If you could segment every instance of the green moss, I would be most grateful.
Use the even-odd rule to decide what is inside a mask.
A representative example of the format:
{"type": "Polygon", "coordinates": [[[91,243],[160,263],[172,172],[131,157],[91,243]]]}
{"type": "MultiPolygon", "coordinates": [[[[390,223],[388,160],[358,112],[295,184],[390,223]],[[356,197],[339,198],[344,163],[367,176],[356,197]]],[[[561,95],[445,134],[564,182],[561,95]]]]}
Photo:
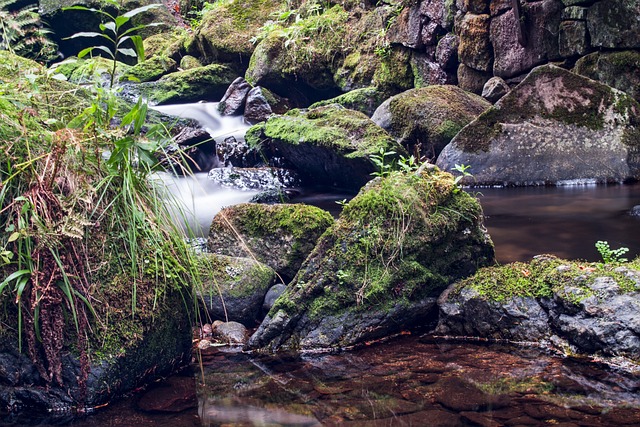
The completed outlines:
{"type": "Polygon", "coordinates": [[[172,59],[165,56],[156,55],[151,58],[137,64],[130,69],[126,73],[123,77],[124,80],[131,80],[143,82],[154,81],[167,74],[177,70],[177,63],[172,59]]]}
{"type": "Polygon", "coordinates": [[[356,89],[334,98],[327,100],[321,101],[311,105],[309,108],[312,109],[333,104],[338,104],[348,109],[358,111],[368,116],[372,116],[376,109],[389,95],[375,87],[366,87],[368,88],[356,89]]]}
{"type": "MultiPolygon", "coordinates": [[[[632,292],[638,290],[635,282],[622,271],[618,269],[619,265],[615,264],[589,263],[577,261],[568,261],[549,256],[545,256],[528,263],[519,262],[497,267],[490,267],[481,269],[473,276],[460,282],[456,287],[457,292],[467,285],[478,292],[480,296],[486,299],[501,302],[516,297],[549,298],[556,294],[575,303],[594,294],[588,286],[598,277],[610,277],[618,283],[622,292],[632,292]],[[577,289],[577,291],[565,292],[565,289],[577,289]]],[[[638,259],[627,265],[635,269],[640,268],[640,263],[638,259]]]]}
{"type": "Polygon", "coordinates": [[[398,93],[410,89],[414,86],[414,77],[410,59],[411,55],[410,49],[399,47],[393,47],[389,55],[383,57],[379,66],[376,70],[373,79],[374,85],[386,91],[398,93]]]}
{"type": "Polygon", "coordinates": [[[265,284],[271,283],[275,277],[275,273],[272,269],[261,263],[255,261],[249,258],[238,258],[207,253],[202,255],[198,258],[200,273],[203,283],[204,291],[210,296],[217,297],[221,291],[224,297],[241,298],[253,296],[256,290],[266,288],[265,284]]]}

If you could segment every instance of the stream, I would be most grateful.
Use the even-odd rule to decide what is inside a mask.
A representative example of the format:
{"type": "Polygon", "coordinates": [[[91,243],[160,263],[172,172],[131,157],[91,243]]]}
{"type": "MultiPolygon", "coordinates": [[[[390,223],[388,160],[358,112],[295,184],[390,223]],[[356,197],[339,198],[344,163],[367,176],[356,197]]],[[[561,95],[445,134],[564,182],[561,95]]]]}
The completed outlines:
{"type": "MultiPolygon", "coordinates": [[[[83,418],[61,418],[46,421],[29,419],[24,413],[15,419],[0,420],[0,426],[36,425],[185,427],[190,426],[312,426],[329,425],[376,426],[501,426],[505,425],[604,426],[640,426],[640,370],[630,373],[590,360],[554,356],[532,347],[473,341],[460,342],[413,332],[349,352],[274,356],[245,354],[234,348],[210,348],[195,357],[193,365],[179,373],[83,418]]],[[[594,245],[597,240],[607,240],[612,248],[629,247],[628,258],[640,254],[640,218],[629,215],[631,207],[640,204],[640,185],[597,186],[580,184],[546,188],[489,188],[466,190],[479,197],[486,216],[486,225],[496,247],[499,262],[528,261],[535,254],[549,253],[566,258],[596,261],[599,257],[594,245]]],[[[207,182],[206,175],[200,174],[193,178],[162,177],[203,231],[213,215],[224,206],[249,200],[255,193],[224,189],[207,182]]],[[[214,136],[242,131],[247,126],[239,122],[227,123],[210,104],[190,104],[183,115],[199,120],[214,136]]],[[[301,189],[295,202],[314,204],[338,214],[340,206],[334,202],[350,196],[316,189],[301,189]]],[[[161,107],[168,113],[181,115],[172,107],[161,107]]]]}

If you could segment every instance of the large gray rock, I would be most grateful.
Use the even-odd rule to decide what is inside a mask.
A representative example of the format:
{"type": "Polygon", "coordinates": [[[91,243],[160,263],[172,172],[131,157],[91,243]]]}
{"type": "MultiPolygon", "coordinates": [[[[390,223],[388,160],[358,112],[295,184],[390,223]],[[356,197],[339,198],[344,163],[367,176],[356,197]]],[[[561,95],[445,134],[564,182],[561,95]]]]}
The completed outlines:
{"type": "Polygon", "coordinates": [[[217,254],[239,257],[251,257],[267,265],[275,270],[287,281],[295,275],[303,261],[311,251],[320,235],[333,223],[333,219],[329,213],[316,207],[299,204],[266,205],[247,203],[224,208],[215,216],[210,229],[207,245],[210,251],[217,254]]]}
{"type": "Polygon", "coordinates": [[[276,302],[249,342],[250,348],[287,349],[308,349],[348,347],[369,340],[383,337],[423,323],[429,318],[437,296],[452,281],[470,274],[479,266],[492,263],[494,255],[492,244],[482,225],[483,215],[478,201],[457,188],[451,175],[432,169],[423,168],[416,173],[404,174],[397,172],[370,182],[344,209],[336,223],[323,235],[295,278],[276,302]]]}
{"type": "Polygon", "coordinates": [[[218,109],[222,115],[235,115],[242,114],[247,96],[252,87],[244,78],[238,77],[231,84],[223,96],[218,105],[218,109]]]}
{"type": "Polygon", "coordinates": [[[536,66],[559,58],[558,41],[560,18],[563,5],[559,0],[543,0],[538,2],[524,2],[522,14],[525,18],[525,33],[527,37],[526,46],[520,45],[518,41],[516,20],[512,9],[491,19],[490,30],[490,36],[494,54],[493,74],[505,78],[524,73],[536,66]]]}
{"type": "Polygon", "coordinates": [[[241,258],[206,253],[200,255],[200,267],[203,280],[202,287],[196,287],[198,294],[206,309],[203,318],[207,319],[239,322],[249,327],[253,327],[261,314],[261,309],[265,294],[275,281],[276,275],[274,270],[266,265],[248,257],[241,258]]]}
{"type": "Polygon", "coordinates": [[[457,336],[490,338],[529,342],[548,345],[562,352],[569,350],[585,354],[624,355],[637,360],[640,353],[640,272],[637,263],[629,266],[604,265],[587,268],[581,263],[562,260],[549,256],[539,256],[530,263],[518,263],[478,270],[476,275],[452,286],[439,298],[440,316],[437,333],[457,336]]]}
{"type": "Polygon", "coordinates": [[[284,167],[295,169],[308,184],[331,186],[353,190],[357,190],[371,179],[371,174],[377,171],[377,167],[370,159],[372,155],[377,155],[381,152],[394,152],[398,155],[406,155],[406,151],[390,135],[362,113],[333,104],[316,108],[308,111],[292,110],[281,116],[272,116],[265,122],[250,128],[246,135],[246,139],[250,146],[260,146],[268,159],[280,158],[284,167]]]}
{"type": "Polygon", "coordinates": [[[466,184],[491,185],[537,185],[575,179],[594,179],[600,182],[622,181],[640,176],[640,134],[638,130],[640,107],[634,99],[622,92],[557,67],[549,65],[536,68],[515,88],[477,119],[464,128],[442,152],[436,164],[447,171],[457,164],[470,165],[473,178],[465,178],[466,184]]]}
{"type": "Polygon", "coordinates": [[[372,121],[388,131],[409,152],[435,159],[441,151],[461,129],[474,119],[490,106],[488,102],[476,95],[465,91],[455,86],[447,86],[441,85],[409,90],[390,98],[380,105],[372,117],[372,121]]]}

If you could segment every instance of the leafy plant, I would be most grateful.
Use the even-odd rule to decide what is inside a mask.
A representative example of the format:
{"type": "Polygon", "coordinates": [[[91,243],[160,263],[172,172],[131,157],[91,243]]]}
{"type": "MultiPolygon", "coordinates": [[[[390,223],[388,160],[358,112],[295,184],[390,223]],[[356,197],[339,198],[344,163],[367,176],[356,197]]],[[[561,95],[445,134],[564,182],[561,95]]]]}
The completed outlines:
{"type": "Polygon", "coordinates": [[[454,168],[452,168],[452,171],[455,171],[461,174],[459,175],[454,178],[454,183],[457,187],[456,192],[460,190],[459,185],[460,181],[465,177],[472,177],[473,175],[469,172],[467,171],[469,170],[471,166],[470,165],[460,164],[455,164],[454,168]]]}
{"type": "MultiPolygon", "coordinates": [[[[118,59],[122,56],[132,57],[140,61],[144,60],[144,49],[141,36],[133,34],[138,30],[154,26],[163,25],[160,23],[151,23],[128,27],[129,21],[138,14],[142,13],[154,8],[161,7],[161,4],[151,4],[131,10],[122,15],[113,15],[103,10],[81,6],[72,6],[63,9],[66,10],[77,10],[88,11],[99,14],[106,18],[106,22],[100,24],[99,28],[102,32],[78,32],[66,39],[71,39],[83,37],[87,37],[92,38],[97,37],[105,39],[108,43],[104,45],[91,46],[80,51],[77,56],[82,58],[97,49],[106,54],[112,61],[112,68],[110,72],[110,87],[113,87],[115,78],[118,59]]],[[[112,0],[112,3],[117,4],[116,0],[112,0]]]]}
{"type": "Polygon", "coordinates": [[[617,249],[611,249],[607,241],[596,241],[595,246],[601,257],[602,257],[603,263],[608,264],[623,263],[628,261],[628,259],[623,257],[630,249],[626,247],[621,247],[617,249]]]}
{"type": "Polygon", "coordinates": [[[389,161],[388,157],[392,157],[396,155],[396,151],[387,151],[382,147],[377,154],[370,155],[370,160],[379,170],[370,174],[377,177],[384,177],[389,175],[395,168],[395,163],[393,160],[389,161]]]}

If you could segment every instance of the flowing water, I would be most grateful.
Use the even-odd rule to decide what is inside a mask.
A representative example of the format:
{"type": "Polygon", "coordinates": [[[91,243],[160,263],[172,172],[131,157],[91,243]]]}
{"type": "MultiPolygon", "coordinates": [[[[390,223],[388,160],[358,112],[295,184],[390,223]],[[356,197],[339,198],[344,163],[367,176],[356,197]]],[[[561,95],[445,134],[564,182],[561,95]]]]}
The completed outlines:
{"type": "MultiPolygon", "coordinates": [[[[365,426],[489,426],[515,425],[596,426],[640,426],[640,372],[630,373],[590,360],[554,357],[535,348],[485,343],[447,341],[426,336],[408,335],[343,353],[266,356],[245,354],[234,349],[211,348],[201,354],[200,363],[129,398],[120,400],[86,418],[61,418],[51,421],[37,420],[38,425],[109,426],[187,427],[191,426],[297,426],[340,425],[365,426]]],[[[640,204],[640,185],[608,186],[576,185],[550,188],[490,189],[468,190],[478,196],[486,216],[486,224],[501,262],[529,259],[538,253],[549,253],[568,258],[599,259],[594,245],[597,240],[607,240],[612,247],[629,247],[631,257],[640,253],[640,218],[629,216],[630,208],[640,204]]],[[[223,206],[249,200],[253,193],[224,189],[211,184],[203,174],[190,178],[162,177],[204,230],[215,213],[223,206]]],[[[198,119],[214,136],[244,131],[241,121],[226,122],[211,104],[190,104],[186,106],[158,107],[169,113],[198,119]]],[[[334,202],[352,195],[313,190],[302,190],[297,201],[317,205],[337,213],[341,207],[334,202]]],[[[34,425],[26,416],[0,421],[0,425],[34,425]]]]}

